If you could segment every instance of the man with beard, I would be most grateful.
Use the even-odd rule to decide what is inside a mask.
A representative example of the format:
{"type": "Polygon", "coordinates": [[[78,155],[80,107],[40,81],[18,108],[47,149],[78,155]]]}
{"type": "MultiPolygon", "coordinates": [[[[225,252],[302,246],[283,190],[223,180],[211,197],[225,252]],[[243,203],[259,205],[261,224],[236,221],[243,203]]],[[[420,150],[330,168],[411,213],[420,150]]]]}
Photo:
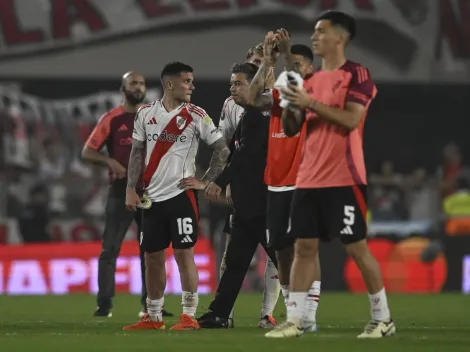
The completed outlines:
{"type": "MultiPolygon", "coordinates": [[[[229,183],[232,188],[232,200],[234,211],[230,239],[226,253],[226,270],[221,279],[214,299],[209,306],[209,311],[198,319],[199,325],[203,328],[228,328],[230,314],[243,283],[247,271],[259,244],[261,244],[276,267],[277,264],[274,249],[266,247],[266,213],[267,187],[264,182],[264,172],[266,165],[266,156],[268,144],[269,118],[269,112],[262,112],[250,105],[248,101],[248,91],[250,84],[258,69],[256,65],[247,62],[233,65],[230,86],[230,92],[235,103],[243,107],[244,111],[241,117],[231,143],[231,153],[230,162],[219,176],[205,189],[205,197],[210,200],[216,200],[222,191],[229,183]]],[[[277,325],[272,316],[272,311],[276,302],[275,300],[269,312],[265,306],[258,326],[262,328],[272,328],[277,325]]]]}
{"type": "MultiPolygon", "coordinates": [[[[280,286],[276,267],[269,257],[267,257],[264,279],[265,278],[263,294],[262,307],[258,324],[259,328],[271,328],[277,325],[276,321],[272,315],[278,299],[280,290],[280,286]]],[[[231,141],[234,135],[244,109],[243,107],[235,103],[234,97],[230,96],[225,100],[219,122],[219,128],[227,141],[231,141]]],[[[230,184],[226,188],[226,198],[229,206],[225,221],[224,232],[226,235],[226,242],[224,254],[220,266],[220,279],[226,269],[226,251],[230,240],[231,226],[233,214],[233,205],[230,184]]],[[[246,61],[259,67],[264,61],[263,42],[249,49],[245,57],[246,61]]],[[[273,88],[274,84],[274,67],[266,77],[265,82],[266,88],[273,88]]],[[[234,311],[232,308],[228,321],[228,325],[230,328],[234,327],[234,311]]]]}
{"type": "MultiPolygon", "coordinates": [[[[111,317],[112,299],[115,292],[115,283],[116,261],[126,234],[134,218],[140,234],[140,221],[139,213],[132,213],[127,211],[125,205],[127,178],[127,170],[132,144],[132,135],[134,127],[134,122],[137,110],[141,107],[145,97],[146,89],[145,79],[141,74],[134,72],[128,72],[123,75],[121,89],[123,100],[122,104],[102,116],[86,142],[82,152],[83,160],[107,165],[109,169],[110,183],[105,213],[106,220],[103,235],[102,250],[99,258],[98,269],[98,284],[97,309],[93,316],[104,317],[111,317]],[[101,150],[105,146],[109,155],[102,154],[101,150]]],[[[146,313],[145,264],[142,251],[140,255],[141,261],[142,289],[141,304],[143,309],[140,313],[141,317],[146,313]]],[[[164,315],[172,315],[166,311],[164,315]]]]}

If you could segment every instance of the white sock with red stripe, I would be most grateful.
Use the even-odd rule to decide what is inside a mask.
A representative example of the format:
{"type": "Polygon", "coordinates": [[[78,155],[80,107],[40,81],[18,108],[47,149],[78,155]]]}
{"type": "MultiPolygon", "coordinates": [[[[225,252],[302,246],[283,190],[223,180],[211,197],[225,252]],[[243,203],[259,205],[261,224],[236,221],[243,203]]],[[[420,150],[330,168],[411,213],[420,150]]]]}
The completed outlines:
{"type": "Polygon", "coordinates": [[[187,291],[183,291],[182,295],[182,299],[183,313],[193,317],[195,316],[198,304],[198,293],[189,292],[187,291]]]}
{"type": "Polygon", "coordinates": [[[267,259],[265,273],[265,286],[264,290],[263,295],[262,309],[260,315],[260,319],[267,315],[273,316],[273,311],[277,303],[279,297],[280,291],[280,286],[278,272],[273,262],[268,257],[267,259]]]}
{"type": "Polygon", "coordinates": [[[314,281],[310,289],[309,289],[306,301],[306,307],[305,305],[306,310],[305,315],[306,313],[306,319],[309,321],[316,321],[316,314],[319,302],[320,296],[321,286],[321,282],[319,281],[314,281]]]}
{"type": "Polygon", "coordinates": [[[163,307],[164,303],[164,297],[161,297],[163,298],[152,300],[148,298],[146,299],[147,309],[149,315],[151,319],[152,320],[158,322],[163,321],[162,312],[163,307]]]}
{"type": "Polygon", "coordinates": [[[287,307],[287,321],[295,324],[299,329],[301,326],[301,321],[305,313],[306,300],[307,292],[289,292],[289,301],[287,307]]]}

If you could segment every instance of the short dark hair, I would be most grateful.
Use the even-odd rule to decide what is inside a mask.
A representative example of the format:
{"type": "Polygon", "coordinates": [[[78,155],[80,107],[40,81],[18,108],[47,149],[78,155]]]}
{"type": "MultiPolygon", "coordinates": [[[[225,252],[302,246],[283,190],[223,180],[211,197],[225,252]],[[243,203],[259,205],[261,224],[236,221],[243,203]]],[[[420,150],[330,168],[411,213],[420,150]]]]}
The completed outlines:
{"type": "Polygon", "coordinates": [[[231,71],[232,74],[242,73],[246,75],[248,82],[252,80],[256,74],[258,70],[258,67],[254,64],[247,62],[243,62],[245,63],[237,63],[232,66],[231,71]]]}
{"type": "Polygon", "coordinates": [[[246,60],[249,60],[253,55],[258,54],[262,56],[264,56],[264,48],[263,43],[260,43],[252,47],[247,51],[246,56],[246,60]]]}
{"type": "Polygon", "coordinates": [[[313,62],[314,58],[314,55],[312,51],[308,46],[300,44],[295,44],[291,46],[291,54],[296,55],[300,55],[307,59],[311,62],[313,62]]]}
{"type": "Polygon", "coordinates": [[[187,72],[192,73],[194,69],[190,66],[186,64],[179,62],[172,62],[167,64],[166,64],[161,72],[161,73],[160,77],[163,82],[164,77],[167,76],[177,76],[184,72],[187,72]]]}
{"type": "Polygon", "coordinates": [[[338,26],[342,28],[348,32],[350,41],[355,38],[356,32],[356,23],[355,19],[351,16],[343,12],[331,10],[324,12],[317,17],[315,24],[322,20],[329,20],[333,26],[338,26]]]}

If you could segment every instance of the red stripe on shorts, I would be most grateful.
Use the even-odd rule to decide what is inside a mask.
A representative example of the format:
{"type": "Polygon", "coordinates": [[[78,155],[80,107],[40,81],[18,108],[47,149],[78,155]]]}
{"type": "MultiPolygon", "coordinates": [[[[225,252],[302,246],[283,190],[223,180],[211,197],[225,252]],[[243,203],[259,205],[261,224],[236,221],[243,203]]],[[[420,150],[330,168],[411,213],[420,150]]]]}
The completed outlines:
{"type": "Polygon", "coordinates": [[[368,219],[367,218],[367,206],[365,198],[359,187],[357,185],[353,185],[353,191],[357,202],[363,216],[364,220],[368,219]]]}
{"type": "Polygon", "coordinates": [[[199,216],[197,203],[194,191],[192,190],[187,190],[186,193],[190,201],[193,208],[194,212],[196,216],[196,220],[198,223],[199,219],[199,216]]]}

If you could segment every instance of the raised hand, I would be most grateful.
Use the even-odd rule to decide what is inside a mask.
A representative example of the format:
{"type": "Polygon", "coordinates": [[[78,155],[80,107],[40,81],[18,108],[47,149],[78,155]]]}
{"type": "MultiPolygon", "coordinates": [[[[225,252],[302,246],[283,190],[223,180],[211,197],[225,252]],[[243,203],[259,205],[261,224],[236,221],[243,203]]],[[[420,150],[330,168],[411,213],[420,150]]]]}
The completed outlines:
{"type": "Polygon", "coordinates": [[[263,47],[263,51],[265,63],[272,65],[275,63],[277,57],[277,53],[273,50],[275,42],[275,37],[274,33],[271,31],[266,34],[263,47]]]}
{"type": "Polygon", "coordinates": [[[291,42],[289,32],[285,29],[281,28],[276,31],[275,38],[275,43],[281,54],[290,54],[291,42]]]}

